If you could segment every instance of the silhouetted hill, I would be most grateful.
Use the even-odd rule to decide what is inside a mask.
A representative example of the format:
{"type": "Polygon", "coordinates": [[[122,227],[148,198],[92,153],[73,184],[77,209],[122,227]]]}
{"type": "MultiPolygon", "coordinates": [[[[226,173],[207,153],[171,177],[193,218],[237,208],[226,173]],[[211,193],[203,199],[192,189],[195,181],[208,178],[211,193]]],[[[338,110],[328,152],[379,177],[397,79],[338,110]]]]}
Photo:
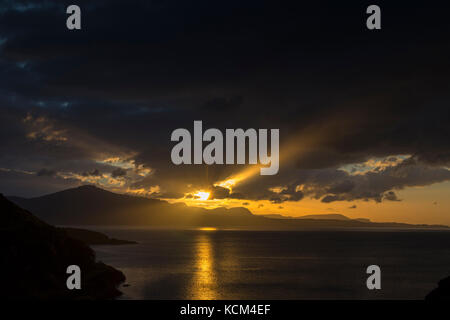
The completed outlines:
{"type": "MultiPolygon", "coordinates": [[[[36,198],[27,199],[16,197],[9,197],[9,199],[22,207],[31,211],[46,222],[59,225],[69,224],[72,225],[86,225],[121,224],[127,216],[126,212],[135,213],[146,207],[157,207],[168,203],[158,200],[150,199],[125,195],[117,194],[92,186],[87,185],[76,188],[70,189],[36,198]]],[[[139,220],[139,215],[131,218],[139,220]]]]}
{"type": "Polygon", "coordinates": [[[2,288],[0,297],[10,299],[103,299],[114,298],[121,293],[115,288],[126,279],[121,272],[100,262],[95,262],[95,253],[84,243],[68,236],[64,230],[52,226],[44,222],[0,195],[0,246],[1,250],[0,261],[2,276],[2,288]],[[81,290],[67,290],[66,285],[67,276],[66,271],[69,265],[77,265],[81,268],[82,276],[81,290]]]}
{"type": "Polygon", "coordinates": [[[292,230],[306,228],[325,228],[330,227],[337,228],[354,227],[363,228],[383,227],[394,228],[421,228],[438,227],[447,228],[444,226],[412,225],[400,223],[375,223],[350,219],[344,216],[335,214],[325,217],[317,215],[305,216],[298,219],[292,219],[258,216],[251,213],[248,209],[241,207],[227,209],[222,207],[210,210],[196,207],[189,207],[183,204],[170,204],[166,201],[113,193],[91,186],[83,186],[40,197],[28,199],[16,197],[10,197],[11,200],[34,213],[40,218],[49,223],[60,225],[123,225],[148,226],[166,228],[187,228],[208,227],[227,228],[292,230]]]}

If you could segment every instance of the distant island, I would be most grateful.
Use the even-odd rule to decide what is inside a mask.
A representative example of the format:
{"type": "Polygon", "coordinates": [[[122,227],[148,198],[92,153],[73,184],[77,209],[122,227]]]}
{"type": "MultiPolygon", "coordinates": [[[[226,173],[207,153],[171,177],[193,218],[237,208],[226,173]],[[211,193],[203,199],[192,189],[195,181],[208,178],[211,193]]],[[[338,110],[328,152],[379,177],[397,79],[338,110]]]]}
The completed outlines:
{"type": "Polygon", "coordinates": [[[265,217],[275,219],[306,219],[327,220],[344,220],[349,221],[347,220],[352,220],[364,222],[371,222],[370,219],[364,218],[360,218],[352,219],[341,214],[327,214],[305,215],[296,217],[286,216],[278,214],[268,214],[266,215],[262,215],[265,217]]]}
{"type": "MultiPolygon", "coordinates": [[[[449,229],[449,226],[423,224],[417,225],[392,222],[372,222],[368,219],[351,219],[340,214],[322,215],[310,215],[298,217],[288,217],[277,215],[254,215],[248,209],[244,207],[207,209],[196,207],[190,207],[180,203],[172,204],[162,200],[113,193],[90,185],[86,185],[35,198],[8,197],[11,201],[32,212],[46,222],[57,225],[98,226],[144,226],[162,228],[191,228],[206,227],[254,230],[296,230],[322,228],[383,228],[406,229],[416,228],[427,229],[449,229]]],[[[81,234],[79,232],[71,230],[72,234],[81,234]]]]}
{"type": "Polygon", "coordinates": [[[3,273],[2,290],[0,296],[4,299],[37,299],[41,300],[56,299],[70,299],[85,300],[112,299],[122,294],[117,288],[125,279],[124,273],[96,260],[94,251],[77,238],[83,238],[87,235],[93,239],[102,236],[78,230],[57,228],[46,223],[10,201],[0,194],[0,237],[2,253],[1,264],[3,273]],[[82,271],[81,283],[81,290],[68,290],[66,286],[67,275],[66,270],[69,265],[78,265],[82,271]]]}

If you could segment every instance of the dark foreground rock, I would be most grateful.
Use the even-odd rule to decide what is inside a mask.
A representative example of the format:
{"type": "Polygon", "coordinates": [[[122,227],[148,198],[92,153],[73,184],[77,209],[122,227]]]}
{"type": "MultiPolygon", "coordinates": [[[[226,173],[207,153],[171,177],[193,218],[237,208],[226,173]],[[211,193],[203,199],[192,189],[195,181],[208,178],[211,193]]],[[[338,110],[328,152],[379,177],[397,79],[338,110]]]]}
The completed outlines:
{"type": "Polygon", "coordinates": [[[117,289],[118,285],[126,280],[122,272],[95,260],[95,252],[81,241],[69,237],[65,231],[47,224],[37,218],[27,211],[19,207],[0,195],[0,272],[2,288],[0,295],[1,299],[86,299],[90,300],[115,298],[121,294],[117,289]],[[69,265],[78,265],[81,270],[81,290],[68,290],[66,286],[67,275],[66,270],[69,265]]]}
{"type": "Polygon", "coordinates": [[[450,277],[447,277],[447,278],[440,280],[438,284],[438,288],[437,288],[432,291],[426,296],[426,300],[431,301],[450,301],[450,277]]]}
{"type": "Polygon", "coordinates": [[[135,244],[138,242],[117,239],[113,238],[110,238],[106,235],[100,232],[83,229],[73,228],[61,228],[66,232],[69,237],[79,240],[89,245],[120,245],[135,244]]]}

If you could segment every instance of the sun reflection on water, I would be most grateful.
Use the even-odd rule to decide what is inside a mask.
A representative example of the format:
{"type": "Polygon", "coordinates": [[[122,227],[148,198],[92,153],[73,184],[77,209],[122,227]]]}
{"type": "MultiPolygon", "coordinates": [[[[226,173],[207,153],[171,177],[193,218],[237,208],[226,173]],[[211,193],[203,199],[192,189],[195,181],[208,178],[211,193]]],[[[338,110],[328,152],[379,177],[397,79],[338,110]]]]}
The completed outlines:
{"type": "MultiPolygon", "coordinates": [[[[217,299],[217,290],[214,255],[211,234],[202,232],[197,237],[195,249],[196,253],[195,260],[195,268],[191,290],[192,290],[190,295],[192,299],[209,300],[217,299]]],[[[202,228],[211,231],[215,228],[202,228]]]]}
{"type": "Polygon", "coordinates": [[[214,227],[200,227],[202,228],[198,228],[197,230],[204,231],[215,231],[218,229],[214,227]]]}

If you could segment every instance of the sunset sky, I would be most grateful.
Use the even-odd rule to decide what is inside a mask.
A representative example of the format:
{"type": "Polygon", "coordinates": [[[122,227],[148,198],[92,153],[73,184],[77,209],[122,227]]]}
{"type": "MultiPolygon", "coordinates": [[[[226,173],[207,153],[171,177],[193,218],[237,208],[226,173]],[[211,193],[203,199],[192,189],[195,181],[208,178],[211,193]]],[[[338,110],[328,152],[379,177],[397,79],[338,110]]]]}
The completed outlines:
{"type": "Polygon", "coordinates": [[[367,0],[350,4],[333,1],[289,4],[277,1],[126,1],[100,1],[75,1],[82,9],[82,30],[72,32],[66,28],[66,7],[74,1],[2,1],[0,9],[0,192],[6,195],[34,197],[85,184],[93,184],[108,190],[212,208],[242,206],[257,214],[278,214],[290,216],[337,213],[354,218],[369,218],[374,221],[450,224],[450,27],[447,8],[426,7],[424,1],[407,6],[378,1],[382,11],[382,30],[370,31],[365,27],[367,0]],[[204,128],[280,129],[280,169],[276,176],[260,176],[258,166],[238,165],[174,165],[171,161],[171,131],[184,127],[192,132],[194,120],[202,120],[204,128]]]}

